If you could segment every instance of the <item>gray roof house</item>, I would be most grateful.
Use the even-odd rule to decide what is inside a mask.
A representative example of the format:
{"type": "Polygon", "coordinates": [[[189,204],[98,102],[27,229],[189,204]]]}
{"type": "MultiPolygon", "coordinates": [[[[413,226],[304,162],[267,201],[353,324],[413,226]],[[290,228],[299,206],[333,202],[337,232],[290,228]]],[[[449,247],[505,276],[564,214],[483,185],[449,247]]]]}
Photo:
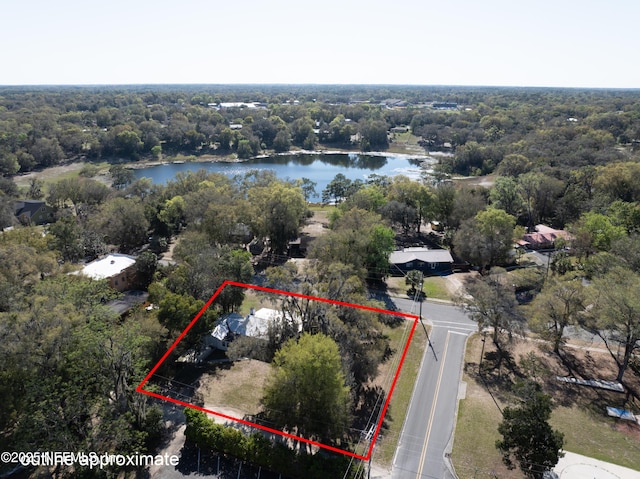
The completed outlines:
{"type": "Polygon", "coordinates": [[[390,271],[392,275],[401,275],[412,270],[418,270],[427,273],[439,273],[450,272],[454,261],[449,251],[444,249],[431,249],[420,247],[414,247],[392,252],[389,257],[390,271]]]}
{"type": "Polygon", "coordinates": [[[215,328],[205,339],[205,347],[212,347],[226,352],[231,341],[239,336],[246,336],[261,339],[268,339],[269,328],[278,322],[286,319],[297,325],[298,331],[302,331],[302,323],[299,318],[285,316],[282,311],[266,308],[261,308],[254,312],[253,308],[248,316],[244,317],[238,313],[230,313],[222,317],[215,328]]]}
{"type": "Polygon", "coordinates": [[[43,201],[37,200],[21,200],[15,202],[14,209],[14,213],[21,223],[27,225],[40,225],[51,222],[53,219],[53,209],[43,201]]]}

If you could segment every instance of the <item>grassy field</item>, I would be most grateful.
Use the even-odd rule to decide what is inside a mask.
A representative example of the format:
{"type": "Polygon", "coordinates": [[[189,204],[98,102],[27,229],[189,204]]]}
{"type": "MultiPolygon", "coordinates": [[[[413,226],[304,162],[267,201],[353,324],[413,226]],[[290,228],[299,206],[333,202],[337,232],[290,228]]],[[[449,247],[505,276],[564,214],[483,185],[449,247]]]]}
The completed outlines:
{"type": "MultiPolygon", "coordinates": [[[[508,373],[505,369],[498,375],[491,373],[488,386],[479,379],[477,362],[481,351],[481,338],[476,335],[469,340],[467,347],[463,380],[467,383],[467,396],[460,403],[452,458],[455,469],[460,479],[505,478],[519,478],[523,476],[518,470],[510,471],[502,464],[500,455],[495,447],[495,441],[500,438],[497,428],[502,416],[495,403],[502,408],[509,405],[510,394],[507,386],[508,373]]],[[[640,431],[626,428],[624,424],[606,416],[600,405],[590,410],[589,406],[599,401],[615,401],[620,396],[611,395],[592,389],[576,389],[572,387],[558,387],[552,379],[555,374],[562,372],[555,363],[554,357],[538,351],[546,369],[546,379],[543,386],[548,393],[551,389],[555,405],[550,424],[564,434],[564,449],[573,452],[640,471],[640,431]]],[[[602,365],[606,359],[606,353],[602,353],[602,358],[598,357],[599,353],[592,352],[585,357],[595,360],[593,377],[600,377],[604,374],[602,365]]],[[[513,347],[512,353],[517,358],[520,353],[526,354],[537,349],[529,342],[523,341],[513,347]]]]}
{"type": "Polygon", "coordinates": [[[243,302],[238,312],[243,316],[248,315],[252,309],[256,310],[267,306],[266,301],[258,297],[255,290],[249,289],[245,289],[245,297],[243,302]]]}
{"type": "Polygon", "coordinates": [[[426,155],[426,150],[417,143],[421,138],[409,132],[405,133],[398,133],[392,134],[392,140],[387,151],[391,153],[397,153],[417,155],[426,155]]]}
{"type": "Polygon", "coordinates": [[[559,406],[553,411],[550,423],[564,434],[565,449],[572,452],[634,469],[640,471],[640,430],[627,429],[626,434],[622,428],[628,423],[614,419],[603,414],[597,415],[574,404],[572,407],[559,406]]]}
{"type": "MultiPolygon", "coordinates": [[[[14,176],[14,180],[17,186],[22,189],[28,189],[31,178],[36,178],[44,182],[44,192],[48,192],[49,185],[64,179],[74,178],[78,178],[82,167],[88,163],[78,162],[61,166],[57,166],[45,169],[41,171],[31,172],[27,174],[14,176]]],[[[109,167],[109,163],[104,162],[89,163],[97,167],[100,175],[107,174],[109,167]]],[[[97,176],[95,179],[99,179],[97,176]]]]}
{"type": "Polygon", "coordinates": [[[523,475],[517,471],[510,471],[502,464],[500,456],[495,448],[495,443],[500,437],[496,427],[500,419],[500,414],[493,402],[481,396],[476,396],[478,386],[470,383],[468,377],[463,378],[467,383],[467,398],[460,402],[455,437],[452,459],[456,472],[460,479],[471,478],[491,478],[495,476],[506,479],[513,478],[519,478],[523,475]]]}
{"type": "Polygon", "coordinates": [[[327,214],[337,208],[337,206],[333,205],[323,205],[320,203],[312,203],[308,205],[308,207],[311,211],[318,212],[326,212],[327,214]]]}

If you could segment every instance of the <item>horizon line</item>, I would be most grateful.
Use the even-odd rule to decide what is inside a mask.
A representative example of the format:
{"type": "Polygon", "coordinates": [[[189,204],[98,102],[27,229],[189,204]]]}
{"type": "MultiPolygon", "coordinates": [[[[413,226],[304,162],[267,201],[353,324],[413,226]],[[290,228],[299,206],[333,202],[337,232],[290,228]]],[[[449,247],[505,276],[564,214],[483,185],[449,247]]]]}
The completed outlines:
{"type": "Polygon", "coordinates": [[[640,87],[618,87],[609,86],[605,87],[587,86],[558,86],[526,85],[456,84],[381,83],[325,83],[321,82],[313,83],[298,83],[266,82],[262,83],[252,82],[206,83],[195,82],[179,83],[142,83],[50,83],[0,84],[0,88],[88,88],[107,87],[111,88],[124,87],[231,87],[354,87],[367,88],[384,87],[407,88],[449,88],[462,89],[466,88],[477,89],[522,89],[573,90],[593,90],[638,91],[640,87]]]}

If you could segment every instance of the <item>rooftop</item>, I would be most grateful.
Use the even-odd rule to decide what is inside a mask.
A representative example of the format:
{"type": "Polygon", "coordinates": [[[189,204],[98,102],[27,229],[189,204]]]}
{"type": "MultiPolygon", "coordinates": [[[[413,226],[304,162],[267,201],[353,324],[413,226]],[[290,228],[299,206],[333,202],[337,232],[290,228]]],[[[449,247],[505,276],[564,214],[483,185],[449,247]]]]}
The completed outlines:
{"type": "Polygon", "coordinates": [[[20,200],[15,202],[14,212],[16,216],[25,215],[30,218],[34,214],[42,207],[45,205],[45,202],[40,200],[20,200]]]}
{"type": "Polygon", "coordinates": [[[395,251],[390,254],[389,262],[393,264],[402,264],[416,260],[428,263],[453,263],[453,259],[449,251],[444,249],[431,249],[419,247],[412,247],[399,251],[395,251]]]}
{"type": "MultiPolygon", "coordinates": [[[[283,318],[283,312],[268,308],[262,308],[244,317],[237,313],[230,313],[223,318],[212,332],[211,335],[220,340],[224,340],[227,336],[229,332],[239,335],[260,338],[267,338],[269,327],[274,322],[283,318]]],[[[292,321],[301,324],[299,319],[291,318],[292,321]]]]}
{"type": "Polygon", "coordinates": [[[122,315],[137,306],[144,304],[147,300],[149,293],[142,291],[129,291],[119,298],[107,302],[107,306],[119,315],[122,315]]]}
{"type": "Polygon", "coordinates": [[[134,257],[122,254],[110,254],[105,257],[94,261],[88,264],[83,268],[82,273],[87,276],[97,280],[112,277],[117,275],[134,264],[136,260],[134,257]]]}

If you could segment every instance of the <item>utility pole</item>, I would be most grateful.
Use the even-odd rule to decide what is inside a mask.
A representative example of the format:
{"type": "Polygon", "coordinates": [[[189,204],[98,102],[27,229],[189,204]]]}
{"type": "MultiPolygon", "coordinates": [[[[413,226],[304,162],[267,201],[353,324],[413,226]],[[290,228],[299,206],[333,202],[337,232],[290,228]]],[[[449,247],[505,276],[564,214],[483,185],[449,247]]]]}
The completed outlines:
{"type": "Polygon", "coordinates": [[[422,299],[423,291],[424,275],[422,271],[421,270],[421,275],[419,293],[419,298],[420,302],[419,311],[420,320],[422,321],[422,305],[423,297],[422,299]]]}
{"type": "Polygon", "coordinates": [[[478,371],[479,374],[482,375],[482,362],[484,354],[485,345],[486,339],[486,331],[482,331],[482,340],[481,338],[482,344],[482,348],[479,362],[478,371]]]}
{"type": "Polygon", "coordinates": [[[426,294],[422,298],[423,293],[424,273],[421,271],[420,287],[419,292],[419,319],[422,326],[425,332],[428,342],[428,346],[431,347],[434,357],[437,362],[437,357],[429,336],[428,330],[424,324],[422,316],[422,304],[425,299],[426,301],[426,294]]]}

